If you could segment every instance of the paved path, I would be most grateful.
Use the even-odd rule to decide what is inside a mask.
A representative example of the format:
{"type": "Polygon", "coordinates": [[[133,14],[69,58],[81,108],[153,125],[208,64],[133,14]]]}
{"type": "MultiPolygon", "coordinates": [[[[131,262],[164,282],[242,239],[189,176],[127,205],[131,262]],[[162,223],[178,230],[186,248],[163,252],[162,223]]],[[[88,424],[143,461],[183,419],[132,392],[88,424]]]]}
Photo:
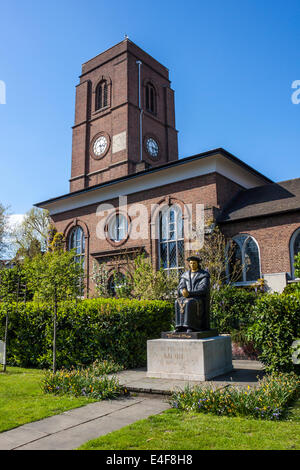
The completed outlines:
{"type": "MultiPolygon", "coordinates": [[[[123,397],[116,400],[97,402],[38,421],[24,425],[8,431],[0,433],[0,450],[70,450],[75,449],[87,441],[121,428],[136,421],[146,418],[151,415],[158,414],[170,407],[167,400],[173,389],[182,389],[187,385],[187,381],[146,378],[146,368],[124,371],[117,374],[119,381],[130,391],[131,396],[123,397]]],[[[263,377],[263,366],[258,361],[249,361],[233,360],[234,367],[231,372],[207,382],[189,382],[190,385],[211,386],[215,389],[230,385],[244,387],[249,385],[255,387],[258,381],[258,377],[263,377]]]]}
{"type": "Polygon", "coordinates": [[[137,397],[123,397],[125,398],[109,401],[105,401],[89,404],[83,407],[71,410],[55,416],[21,426],[17,428],[4,432],[0,434],[0,450],[71,450],[76,448],[90,440],[118,429],[141,419],[146,418],[151,415],[160,413],[169,407],[168,403],[164,400],[155,398],[137,397]]]}

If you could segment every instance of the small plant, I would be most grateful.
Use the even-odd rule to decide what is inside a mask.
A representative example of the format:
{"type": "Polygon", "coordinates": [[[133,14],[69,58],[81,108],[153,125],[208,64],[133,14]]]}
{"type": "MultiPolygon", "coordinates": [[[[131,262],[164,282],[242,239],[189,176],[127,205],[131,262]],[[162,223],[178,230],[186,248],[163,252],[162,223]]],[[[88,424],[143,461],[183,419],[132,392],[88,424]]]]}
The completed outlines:
{"type": "Polygon", "coordinates": [[[176,296],[178,284],[179,280],[177,274],[172,275],[168,275],[166,271],[162,268],[158,270],[155,269],[152,264],[150,258],[146,258],[143,253],[135,258],[132,273],[132,288],[133,286],[132,294],[134,298],[145,300],[165,300],[174,301],[176,296]]]}
{"type": "Polygon", "coordinates": [[[120,385],[116,377],[113,376],[109,377],[108,374],[114,373],[122,369],[122,367],[112,361],[96,361],[92,366],[85,368],[73,368],[69,370],[63,369],[54,373],[50,371],[46,371],[42,385],[44,393],[52,393],[58,395],[71,395],[77,397],[82,396],[86,396],[100,400],[105,399],[110,399],[115,398],[121,394],[123,389],[120,385]]]}
{"type": "Polygon", "coordinates": [[[192,388],[188,386],[183,391],[175,392],[172,396],[170,402],[172,407],[187,411],[194,411],[227,416],[241,416],[259,419],[279,420],[288,417],[288,405],[300,395],[300,378],[294,373],[286,374],[283,373],[266,376],[261,381],[260,379],[258,388],[250,388],[250,386],[245,390],[230,386],[215,390],[210,387],[202,388],[198,386],[192,388]]]}
{"type": "Polygon", "coordinates": [[[107,298],[111,297],[111,293],[109,291],[108,280],[109,282],[109,276],[110,276],[105,263],[99,263],[94,261],[93,265],[92,278],[92,279],[94,283],[96,292],[99,297],[102,297],[107,298]]]}

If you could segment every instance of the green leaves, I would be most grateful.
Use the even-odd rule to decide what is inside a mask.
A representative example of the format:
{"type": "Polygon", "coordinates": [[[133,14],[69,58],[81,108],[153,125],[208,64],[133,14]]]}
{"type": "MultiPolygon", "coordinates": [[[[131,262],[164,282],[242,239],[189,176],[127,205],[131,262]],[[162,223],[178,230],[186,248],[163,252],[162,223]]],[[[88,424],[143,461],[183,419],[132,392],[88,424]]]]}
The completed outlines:
{"type": "MultiPolygon", "coordinates": [[[[73,301],[66,301],[58,303],[57,320],[57,367],[69,367],[80,364],[90,364],[96,360],[111,359],[125,367],[138,367],[146,364],[147,340],[160,337],[162,331],[169,331],[173,318],[173,304],[163,301],[142,301],[127,299],[88,299],[73,301]]],[[[52,362],[52,339],[53,335],[52,320],[53,304],[44,302],[27,302],[27,305],[19,304],[17,313],[12,305],[10,317],[9,328],[10,345],[8,360],[9,364],[37,367],[49,367],[52,362]]],[[[3,334],[4,326],[5,308],[0,303],[0,338],[3,334]]]]}
{"type": "Polygon", "coordinates": [[[253,307],[256,299],[261,295],[257,294],[253,291],[247,291],[243,289],[231,286],[227,286],[218,290],[215,290],[211,306],[211,317],[212,325],[217,328],[223,333],[230,333],[234,330],[242,328],[245,324],[247,326],[253,322],[253,307]]]}
{"type": "Polygon", "coordinates": [[[67,251],[57,250],[38,255],[32,259],[27,258],[24,263],[24,269],[29,287],[35,292],[35,298],[48,301],[53,301],[54,297],[59,301],[75,298],[82,294],[81,279],[83,279],[83,267],[78,263],[74,261],[74,251],[67,251]]]}
{"type": "Polygon", "coordinates": [[[248,386],[246,390],[240,387],[232,386],[221,388],[215,390],[211,387],[186,387],[184,391],[174,392],[170,400],[172,407],[188,411],[193,411],[205,413],[210,413],[225,416],[245,416],[259,419],[278,420],[286,417],[288,413],[288,405],[300,395],[300,379],[296,374],[290,373],[275,373],[266,376],[258,382],[258,386],[254,388],[248,386]]]}
{"type": "Polygon", "coordinates": [[[265,364],[267,371],[294,371],[296,368],[292,361],[292,345],[293,341],[300,338],[300,294],[294,294],[286,295],[282,294],[266,294],[258,299],[253,310],[254,320],[254,324],[248,332],[249,339],[252,339],[261,350],[260,360],[265,364]]]}

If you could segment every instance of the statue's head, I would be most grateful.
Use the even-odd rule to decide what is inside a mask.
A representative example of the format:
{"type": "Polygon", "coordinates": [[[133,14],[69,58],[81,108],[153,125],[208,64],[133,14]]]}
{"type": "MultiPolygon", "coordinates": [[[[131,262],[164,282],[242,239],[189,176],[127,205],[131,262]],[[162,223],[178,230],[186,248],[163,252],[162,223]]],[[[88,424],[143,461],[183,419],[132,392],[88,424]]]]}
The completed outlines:
{"type": "Polygon", "coordinates": [[[189,266],[192,272],[198,271],[200,268],[200,262],[201,262],[200,258],[199,258],[195,256],[190,256],[192,257],[187,258],[188,263],[189,261],[189,266]]]}

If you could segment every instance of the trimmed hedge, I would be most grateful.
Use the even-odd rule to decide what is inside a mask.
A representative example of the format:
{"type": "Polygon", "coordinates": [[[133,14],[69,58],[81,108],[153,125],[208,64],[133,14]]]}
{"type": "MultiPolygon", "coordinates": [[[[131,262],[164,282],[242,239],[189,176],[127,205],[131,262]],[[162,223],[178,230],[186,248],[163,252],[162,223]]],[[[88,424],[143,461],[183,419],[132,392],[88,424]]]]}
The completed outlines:
{"type": "MultiPolygon", "coordinates": [[[[147,340],[160,337],[161,332],[170,330],[174,314],[173,304],[165,301],[143,301],[124,299],[103,299],[88,299],[75,302],[63,302],[59,304],[57,319],[57,367],[70,367],[74,365],[85,365],[90,364],[96,360],[111,359],[125,367],[138,367],[146,364],[147,349],[146,344],[147,340]]],[[[49,367],[52,363],[53,317],[53,306],[43,303],[28,302],[20,305],[9,304],[8,359],[8,364],[26,367],[49,367]]],[[[4,335],[5,314],[7,306],[0,303],[0,338],[4,335]]]]}
{"type": "Polygon", "coordinates": [[[231,333],[236,330],[239,330],[253,323],[253,309],[255,302],[262,294],[232,286],[226,286],[213,292],[211,310],[211,326],[218,329],[220,333],[231,333]]]}
{"type": "Polygon", "coordinates": [[[287,372],[294,371],[299,373],[299,365],[293,364],[292,357],[292,342],[300,338],[300,294],[273,294],[266,294],[256,301],[253,311],[255,323],[248,329],[248,338],[254,341],[255,345],[261,350],[259,358],[265,366],[268,372],[277,371],[287,372]]]}

